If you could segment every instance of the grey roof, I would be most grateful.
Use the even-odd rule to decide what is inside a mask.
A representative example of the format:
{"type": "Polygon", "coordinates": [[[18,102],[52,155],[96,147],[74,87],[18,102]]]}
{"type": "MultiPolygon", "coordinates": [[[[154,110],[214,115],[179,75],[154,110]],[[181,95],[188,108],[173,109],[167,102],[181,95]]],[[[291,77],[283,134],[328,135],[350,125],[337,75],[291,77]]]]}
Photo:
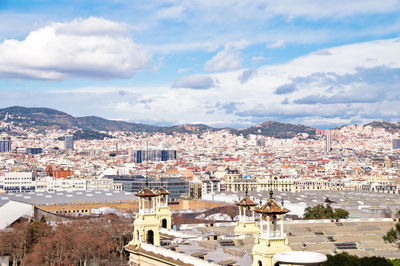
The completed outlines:
{"type": "Polygon", "coordinates": [[[4,205],[11,200],[25,203],[35,205],[44,205],[67,204],[80,203],[103,202],[133,201],[136,201],[138,198],[132,193],[123,191],[101,190],[95,191],[75,191],[71,192],[67,191],[50,192],[30,192],[26,193],[6,194],[0,194],[0,206],[4,205]]]}

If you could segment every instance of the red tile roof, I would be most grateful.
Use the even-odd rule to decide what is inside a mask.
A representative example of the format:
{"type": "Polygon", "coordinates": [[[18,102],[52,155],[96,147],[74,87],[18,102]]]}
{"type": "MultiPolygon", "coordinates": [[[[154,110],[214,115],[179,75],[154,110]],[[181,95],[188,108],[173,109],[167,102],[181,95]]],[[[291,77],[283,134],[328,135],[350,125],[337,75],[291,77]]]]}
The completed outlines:
{"type": "Polygon", "coordinates": [[[282,207],[272,199],[269,199],[268,202],[259,208],[255,210],[258,213],[271,215],[274,214],[284,214],[289,212],[289,210],[285,208],[282,207]]]}
{"type": "Polygon", "coordinates": [[[161,188],[157,190],[157,194],[160,195],[168,195],[171,193],[163,187],[161,187],[161,188]]]}
{"type": "Polygon", "coordinates": [[[258,204],[252,200],[247,196],[246,195],[243,199],[236,203],[237,206],[257,206],[258,204]]]}
{"type": "Polygon", "coordinates": [[[136,196],[141,197],[154,197],[158,196],[158,194],[154,192],[154,191],[147,187],[137,193],[136,196]]]}

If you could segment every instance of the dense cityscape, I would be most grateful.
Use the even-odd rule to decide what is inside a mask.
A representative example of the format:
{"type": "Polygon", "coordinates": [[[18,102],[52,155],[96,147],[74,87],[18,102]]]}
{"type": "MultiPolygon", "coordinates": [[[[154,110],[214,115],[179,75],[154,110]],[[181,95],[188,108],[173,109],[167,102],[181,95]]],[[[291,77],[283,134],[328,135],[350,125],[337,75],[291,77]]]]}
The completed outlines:
{"type": "Polygon", "coordinates": [[[138,1],[116,0],[0,0],[0,266],[115,266],[396,266],[400,264],[400,0],[367,1],[363,0],[222,0],[160,0],[138,1]]]}
{"type": "MultiPolygon", "coordinates": [[[[234,243],[236,237],[244,240],[261,232],[256,224],[261,224],[261,217],[255,217],[253,207],[272,199],[288,212],[286,222],[291,234],[280,233],[279,237],[289,238],[289,245],[294,250],[318,251],[324,254],[337,254],[339,249],[360,256],[374,256],[396,258],[399,250],[382,237],[400,216],[400,132],[396,128],[398,123],[376,122],[366,125],[350,125],[328,130],[315,129],[315,134],[298,133],[293,138],[279,138],[256,134],[236,134],[228,129],[170,133],[156,132],[96,131],[99,135],[93,139],[93,134],[83,136],[78,129],[62,129],[57,126],[28,126],[15,122],[16,114],[6,113],[0,125],[3,131],[0,142],[0,181],[2,213],[1,229],[5,229],[30,216],[52,222],[87,219],[93,223],[111,214],[119,216],[127,221],[119,221],[116,227],[125,226],[124,239],[120,240],[119,249],[131,253],[132,226],[132,219],[152,210],[152,204],[159,204],[157,217],[168,217],[158,226],[172,230],[159,229],[158,245],[173,248],[179,242],[192,255],[200,248],[191,247],[190,239],[202,239],[202,253],[207,254],[211,244],[207,239],[214,234],[222,247],[236,246],[235,255],[221,249],[216,258],[208,261],[225,265],[250,265],[251,244],[241,246],[234,243]],[[317,229],[322,221],[365,223],[365,230],[377,229],[378,238],[340,239],[339,232],[333,233],[325,239],[308,239],[306,234],[293,240],[299,220],[314,219],[317,229]],[[209,229],[199,234],[198,224],[209,229]],[[152,202],[153,194],[161,197],[160,201],[152,202]],[[163,193],[157,194],[162,188],[168,197],[163,199],[163,193]],[[234,234],[227,228],[234,226],[234,234]],[[146,205],[146,199],[153,203],[146,205]],[[324,246],[321,241],[331,244],[324,246]]],[[[114,263],[130,259],[128,254],[119,252],[110,257],[96,258],[114,263]]],[[[37,249],[21,261],[36,263],[37,249]]],[[[317,233],[337,230],[325,224],[317,233]]],[[[352,233],[365,236],[364,228],[352,233]]],[[[140,263],[131,254],[130,263],[140,263]]],[[[134,226],[155,226],[148,222],[134,226]]],[[[29,119],[19,113],[18,120],[29,119]]],[[[197,263],[189,258],[187,262],[197,263]]]]}

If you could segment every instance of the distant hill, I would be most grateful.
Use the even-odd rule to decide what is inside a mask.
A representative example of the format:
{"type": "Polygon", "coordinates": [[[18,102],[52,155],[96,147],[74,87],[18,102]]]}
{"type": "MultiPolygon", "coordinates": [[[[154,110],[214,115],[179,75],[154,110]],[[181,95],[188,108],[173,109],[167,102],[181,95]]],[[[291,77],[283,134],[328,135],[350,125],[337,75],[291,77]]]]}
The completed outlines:
{"type": "Polygon", "coordinates": [[[306,133],[310,136],[315,136],[315,128],[308,127],[303,125],[296,125],[288,123],[284,123],[271,121],[267,121],[246,129],[238,130],[237,133],[240,134],[247,135],[251,134],[269,136],[277,138],[291,138],[301,133],[306,133]]]}
{"type": "Polygon", "coordinates": [[[400,132],[400,123],[396,122],[384,121],[374,121],[370,123],[365,125],[366,126],[370,126],[374,128],[382,128],[386,130],[388,132],[393,133],[400,132]]]}
{"type": "Polygon", "coordinates": [[[122,121],[110,120],[95,116],[75,117],[63,112],[47,108],[30,108],[17,106],[7,107],[9,108],[0,109],[0,120],[5,121],[6,117],[8,122],[13,122],[14,125],[24,128],[32,127],[39,128],[52,128],[85,130],[108,131],[119,131],[142,132],[161,132],[170,133],[177,132],[184,133],[188,132],[199,133],[210,130],[220,130],[202,124],[192,125],[183,125],[167,127],[163,127],[122,121]]]}
{"type": "MultiPolygon", "coordinates": [[[[84,135],[89,135],[87,132],[96,131],[117,131],[140,132],[163,132],[167,134],[178,133],[201,133],[207,131],[213,131],[224,130],[219,128],[214,128],[203,124],[185,125],[181,125],[166,127],[156,126],[122,121],[110,120],[95,116],[75,117],[63,112],[48,108],[26,107],[15,106],[1,109],[0,110],[0,121],[13,122],[14,125],[24,128],[46,129],[51,128],[64,130],[69,129],[86,132],[84,135]]],[[[307,133],[311,136],[315,135],[315,129],[305,126],[269,121],[267,121],[258,125],[245,129],[240,130],[225,128],[235,134],[240,134],[247,135],[252,134],[282,138],[291,138],[300,133],[307,133]]]]}

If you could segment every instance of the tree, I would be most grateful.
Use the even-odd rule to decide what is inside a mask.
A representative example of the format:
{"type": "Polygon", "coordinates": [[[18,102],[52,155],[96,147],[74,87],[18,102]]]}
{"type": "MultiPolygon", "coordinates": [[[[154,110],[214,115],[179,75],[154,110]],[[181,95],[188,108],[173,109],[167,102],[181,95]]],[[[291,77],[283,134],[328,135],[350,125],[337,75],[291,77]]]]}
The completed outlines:
{"type": "Polygon", "coordinates": [[[12,228],[4,231],[0,231],[0,255],[10,255],[14,265],[84,265],[88,264],[105,265],[117,265],[126,264],[127,258],[124,246],[132,239],[133,223],[131,219],[107,216],[94,219],[89,219],[57,224],[52,227],[44,219],[17,224],[12,228]]]}
{"type": "Polygon", "coordinates": [[[304,217],[304,219],[343,219],[348,218],[349,214],[349,212],[343,209],[339,209],[339,208],[333,210],[331,206],[328,203],[326,207],[322,204],[319,204],[311,208],[310,206],[305,208],[304,217]]]}
{"type": "Polygon", "coordinates": [[[383,241],[384,239],[385,243],[389,243],[400,248],[400,223],[397,223],[394,228],[391,228],[383,237],[383,241]]]}
{"type": "Polygon", "coordinates": [[[364,257],[360,258],[356,256],[343,252],[335,255],[327,255],[327,261],[323,263],[323,266],[335,266],[339,265],[348,266],[392,266],[393,264],[388,260],[382,257],[375,257],[377,256],[369,257],[364,257]]]}
{"type": "Polygon", "coordinates": [[[25,232],[27,225],[25,222],[20,224],[16,224],[11,230],[5,231],[0,232],[0,253],[4,255],[8,255],[12,258],[13,265],[17,265],[21,261],[24,256],[26,252],[26,243],[25,232]]]}

